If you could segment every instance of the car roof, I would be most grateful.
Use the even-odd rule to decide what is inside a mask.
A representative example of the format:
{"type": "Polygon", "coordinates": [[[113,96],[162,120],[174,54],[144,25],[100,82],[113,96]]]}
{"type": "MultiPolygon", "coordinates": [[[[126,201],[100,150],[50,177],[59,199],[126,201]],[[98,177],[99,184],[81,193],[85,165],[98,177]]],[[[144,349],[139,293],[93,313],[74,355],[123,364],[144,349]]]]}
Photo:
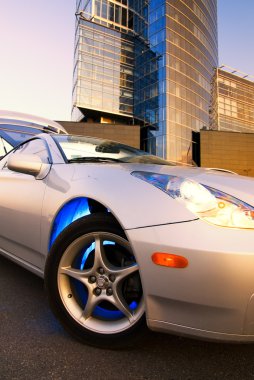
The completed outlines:
{"type": "Polygon", "coordinates": [[[45,131],[57,133],[61,133],[66,134],[67,132],[63,126],[56,122],[52,120],[46,118],[33,115],[29,114],[12,111],[0,110],[0,127],[1,129],[1,124],[8,125],[14,124],[12,125],[22,126],[40,129],[45,132],[45,131]]]}

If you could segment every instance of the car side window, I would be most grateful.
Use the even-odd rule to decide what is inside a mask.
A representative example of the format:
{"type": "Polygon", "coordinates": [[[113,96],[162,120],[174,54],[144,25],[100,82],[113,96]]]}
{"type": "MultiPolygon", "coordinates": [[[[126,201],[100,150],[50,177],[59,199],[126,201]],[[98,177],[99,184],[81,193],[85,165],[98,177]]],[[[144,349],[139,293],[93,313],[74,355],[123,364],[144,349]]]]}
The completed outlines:
{"type": "Polygon", "coordinates": [[[39,139],[34,139],[30,141],[27,141],[29,142],[23,144],[16,149],[13,154],[34,154],[40,157],[43,163],[49,163],[49,153],[46,144],[43,140],[39,139]]]}
{"type": "Polygon", "coordinates": [[[12,150],[13,147],[4,139],[0,136],[0,157],[5,156],[5,154],[6,154],[11,150],[12,150]]]}

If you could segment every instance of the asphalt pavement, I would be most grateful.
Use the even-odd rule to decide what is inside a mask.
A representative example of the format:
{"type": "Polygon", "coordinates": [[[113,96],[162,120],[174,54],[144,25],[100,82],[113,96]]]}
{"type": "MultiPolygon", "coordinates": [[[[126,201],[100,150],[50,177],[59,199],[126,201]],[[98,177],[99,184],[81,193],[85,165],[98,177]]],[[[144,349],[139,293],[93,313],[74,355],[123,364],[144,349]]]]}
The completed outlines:
{"type": "Polygon", "coordinates": [[[55,319],[48,306],[44,292],[42,280],[34,275],[1,257],[0,258],[0,380],[9,380],[22,379],[27,380],[54,379],[58,380],[81,379],[91,380],[138,379],[182,380],[195,379],[254,379],[254,345],[241,345],[210,343],[168,335],[148,332],[140,346],[130,349],[114,351],[94,348],[82,344],[74,340],[66,333],[55,319]]]}

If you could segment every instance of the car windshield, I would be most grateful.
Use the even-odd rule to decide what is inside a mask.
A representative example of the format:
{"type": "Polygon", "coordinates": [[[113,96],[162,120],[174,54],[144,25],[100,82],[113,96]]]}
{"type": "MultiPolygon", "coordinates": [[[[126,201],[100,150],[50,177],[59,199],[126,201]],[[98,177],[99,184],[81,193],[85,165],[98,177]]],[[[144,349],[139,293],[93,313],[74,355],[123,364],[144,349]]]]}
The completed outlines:
{"type": "Polygon", "coordinates": [[[109,140],[105,140],[91,137],[63,135],[56,135],[52,136],[62,151],[64,157],[69,163],[78,162],[115,162],[134,163],[157,164],[174,166],[175,164],[137,149],[120,143],[109,140]]]}

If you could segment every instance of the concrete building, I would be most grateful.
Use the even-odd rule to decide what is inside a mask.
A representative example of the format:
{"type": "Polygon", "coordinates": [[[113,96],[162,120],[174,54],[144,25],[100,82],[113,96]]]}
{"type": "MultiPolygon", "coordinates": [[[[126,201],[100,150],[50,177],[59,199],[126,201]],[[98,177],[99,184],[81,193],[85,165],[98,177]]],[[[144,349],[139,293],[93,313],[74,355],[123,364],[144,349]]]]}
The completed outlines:
{"type": "Polygon", "coordinates": [[[223,131],[202,130],[200,133],[200,162],[202,167],[223,168],[237,173],[242,175],[254,177],[254,133],[242,133],[223,131]]]}
{"type": "Polygon", "coordinates": [[[79,122],[62,121],[58,121],[66,130],[70,134],[90,136],[95,137],[112,140],[128,145],[132,146],[139,149],[140,147],[140,128],[138,125],[112,124],[99,123],[79,122]]]}
{"type": "Polygon", "coordinates": [[[140,124],[142,128],[141,139],[143,148],[152,153],[173,161],[192,162],[192,131],[199,131],[204,125],[209,126],[209,106],[211,102],[211,80],[218,63],[217,25],[217,0],[77,0],[77,18],[75,40],[75,57],[73,91],[73,120],[77,121],[84,120],[102,123],[111,123],[140,124]]]}

